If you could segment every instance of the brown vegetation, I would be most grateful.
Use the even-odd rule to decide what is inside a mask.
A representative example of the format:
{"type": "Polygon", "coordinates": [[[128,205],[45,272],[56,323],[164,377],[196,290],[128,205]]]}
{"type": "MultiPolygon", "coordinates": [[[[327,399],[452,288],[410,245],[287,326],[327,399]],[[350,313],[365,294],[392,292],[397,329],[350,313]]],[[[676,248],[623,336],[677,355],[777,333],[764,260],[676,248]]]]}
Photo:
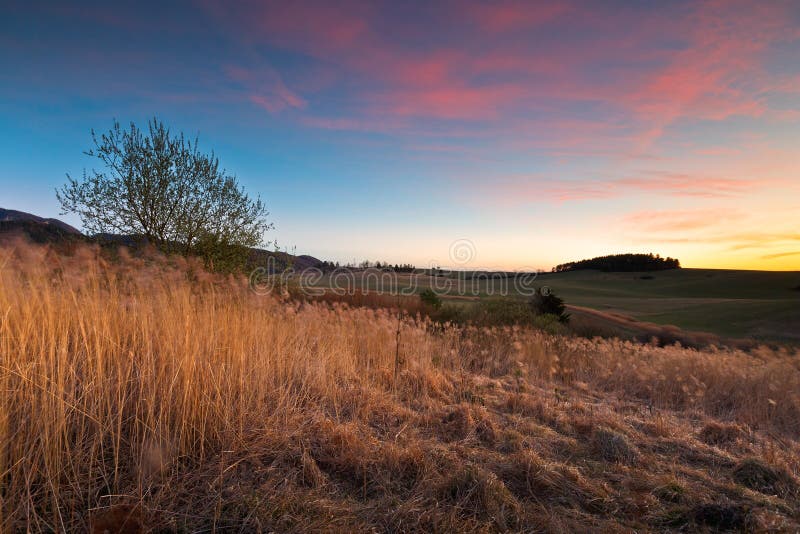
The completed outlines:
{"type": "Polygon", "coordinates": [[[797,354],[786,350],[697,350],[609,340],[560,337],[525,328],[433,327],[428,319],[336,303],[300,303],[252,294],[242,280],[210,276],[187,260],[136,257],[109,264],[92,248],[81,249],[71,256],[57,256],[40,247],[16,246],[0,249],[0,521],[0,530],[61,531],[361,531],[597,531],[687,529],[798,530],[800,453],[800,371],[797,354]]]}

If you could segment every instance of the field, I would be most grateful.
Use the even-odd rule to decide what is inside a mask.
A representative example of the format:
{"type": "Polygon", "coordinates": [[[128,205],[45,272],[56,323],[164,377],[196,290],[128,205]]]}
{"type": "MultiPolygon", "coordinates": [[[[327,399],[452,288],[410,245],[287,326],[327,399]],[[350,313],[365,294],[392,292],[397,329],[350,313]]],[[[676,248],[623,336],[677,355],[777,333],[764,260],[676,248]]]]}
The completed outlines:
{"type": "Polygon", "coordinates": [[[687,330],[704,331],[727,337],[750,337],[767,340],[800,341],[800,289],[800,273],[696,269],[682,269],[647,273],[603,273],[582,271],[543,275],[540,279],[569,303],[597,310],[628,315],[638,320],[662,324],[671,324],[687,330]]]}
{"type": "Polygon", "coordinates": [[[800,354],[787,350],[698,350],[548,335],[532,329],[443,326],[388,310],[297,302],[251,292],[245,280],[207,275],[197,264],[175,259],[122,257],[110,264],[93,249],[79,249],[73,256],[57,256],[45,249],[19,246],[0,251],[0,531],[182,532],[365,531],[551,532],[728,529],[795,531],[800,527],[800,354]]]}
{"type": "MultiPolygon", "coordinates": [[[[639,322],[674,326],[687,331],[707,332],[725,338],[750,338],[760,341],[799,344],[800,337],[800,272],[776,272],[697,269],[681,269],[646,273],[604,273],[596,271],[581,271],[540,274],[532,283],[537,286],[546,286],[564,299],[574,315],[597,326],[620,334],[635,334],[643,329],[639,322]]],[[[510,298],[522,298],[508,281],[479,279],[457,282],[458,273],[454,273],[445,278],[401,274],[396,276],[396,282],[381,272],[355,273],[351,283],[359,288],[373,291],[380,289],[392,291],[412,287],[419,291],[437,284],[443,286],[449,279],[453,285],[449,292],[443,292],[445,300],[458,305],[466,305],[479,299],[502,295],[505,288],[510,298]]],[[[325,277],[315,283],[321,288],[344,283],[344,277],[338,280],[325,277]]]]}

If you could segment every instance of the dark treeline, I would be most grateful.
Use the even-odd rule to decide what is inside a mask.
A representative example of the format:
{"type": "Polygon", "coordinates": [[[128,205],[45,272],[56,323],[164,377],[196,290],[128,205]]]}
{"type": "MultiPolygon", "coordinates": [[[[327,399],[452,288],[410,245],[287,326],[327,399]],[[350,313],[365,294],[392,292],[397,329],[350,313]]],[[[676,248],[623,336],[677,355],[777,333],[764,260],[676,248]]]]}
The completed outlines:
{"type": "Polygon", "coordinates": [[[350,262],[342,265],[340,262],[324,261],[319,261],[313,266],[325,272],[329,272],[340,269],[355,270],[359,270],[372,268],[390,272],[407,273],[413,273],[417,268],[411,264],[393,264],[379,261],[373,262],[365,260],[360,263],[350,262]]]}
{"type": "Polygon", "coordinates": [[[680,260],[669,257],[663,258],[659,255],[649,254],[622,254],[610,255],[558,265],[553,268],[553,272],[560,272],[580,270],[598,270],[606,272],[626,272],[667,270],[680,268],[680,260]]]}

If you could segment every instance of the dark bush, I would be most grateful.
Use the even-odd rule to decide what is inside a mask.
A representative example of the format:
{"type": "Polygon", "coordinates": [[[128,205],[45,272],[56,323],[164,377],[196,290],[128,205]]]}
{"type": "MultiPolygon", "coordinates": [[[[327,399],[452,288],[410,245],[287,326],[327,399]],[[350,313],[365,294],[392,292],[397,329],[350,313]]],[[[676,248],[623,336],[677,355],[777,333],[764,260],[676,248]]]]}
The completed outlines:
{"type": "Polygon", "coordinates": [[[560,322],[565,323],[569,321],[569,314],[565,313],[566,308],[563,300],[546,288],[537,288],[530,302],[530,306],[536,315],[543,315],[548,314],[556,316],[560,322]]]}

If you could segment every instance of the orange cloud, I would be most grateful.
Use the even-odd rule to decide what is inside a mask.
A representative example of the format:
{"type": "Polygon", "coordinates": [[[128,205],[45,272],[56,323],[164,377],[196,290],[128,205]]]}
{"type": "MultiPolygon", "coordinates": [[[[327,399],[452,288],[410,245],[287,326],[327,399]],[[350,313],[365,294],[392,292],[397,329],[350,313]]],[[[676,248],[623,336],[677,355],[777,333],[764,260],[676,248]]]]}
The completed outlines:
{"type": "Polygon", "coordinates": [[[623,219],[624,226],[648,233],[666,233],[707,230],[708,228],[733,222],[741,222],[747,215],[737,209],[725,208],[697,210],[675,210],[641,211],[628,214],[623,219]]]}

